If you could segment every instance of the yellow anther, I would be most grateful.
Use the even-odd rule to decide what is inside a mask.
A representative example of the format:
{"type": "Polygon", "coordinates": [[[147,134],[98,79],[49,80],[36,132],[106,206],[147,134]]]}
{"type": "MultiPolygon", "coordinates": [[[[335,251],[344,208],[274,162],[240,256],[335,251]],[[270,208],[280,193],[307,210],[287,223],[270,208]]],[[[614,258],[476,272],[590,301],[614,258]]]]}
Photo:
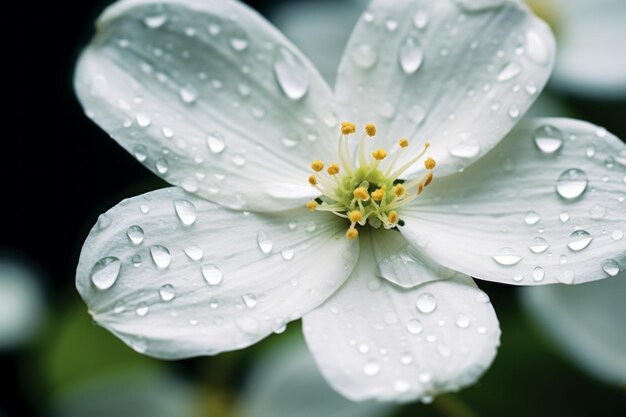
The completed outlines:
{"type": "Polygon", "coordinates": [[[316,160],[311,164],[311,168],[316,172],[319,172],[323,170],[324,169],[324,165],[322,161],[316,160]]]}
{"type": "Polygon", "coordinates": [[[354,190],[353,194],[355,199],[363,201],[368,200],[369,196],[368,191],[365,187],[359,187],[354,190]]]}
{"type": "Polygon", "coordinates": [[[418,187],[418,191],[417,193],[418,195],[422,193],[424,189],[424,185],[423,184],[419,184],[418,187]]]}
{"type": "Polygon", "coordinates": [[[405,138],[401,138],[399,141],[399,146],[403,148],[405,148],[409,146],[409,141],[405,138]]]}
{"type": "Polygon", "coordinates": [[[346,233],[346,238],[350,240],[354,240],[357,238],[358,238],[359,233],[357,229],[354,228],[350,228],[346,233]]]}
{"type": "Polygon", "coordinates": [[[318,206],[318,204],[316,201],[312,200],[306,204],[306,207],[312,212],[316,210],[318,206]]]}
{"type": "Polygon", "coordinates": [[[394,186],[393,190],[394,194],[398,197],[401,197],[405,195],[406,194],[406,190],[404,186],[402,184],[398,184],[394,186]]]}
{"type": "Polygon", "coordinates": [[[391,211],[388,215],[388,219],[390,223],[395,224],[398,222],[399,218],[398,213],[395,211],[391,211]]]}
{"type": "Polygon", "coordinates": [[[432,171],[430,171],[425,181],[424,182],[424,186],[428,186],[431,183],[433,179],[433,175],[432,171]]]}
{"type": "Polygon", "coordinates": [[[426,169],[431,170],[435,168],[436,166],[436,162],[432,157],[431,159],[430,157],[425,160],[424,164],[426,168],[426,169]]]}
{"type": "Polygon", "coordinates": [[[327,170],[327,171],[329,175],[333,176],[339,173],[340,169],[338,165],[335,163],[331,163],[327,170]]]}
{"type": "Polygon", "coordinates": [[[372,199],[376,201],[380,201],[384,198],[385,192],[383,188],[380,188],[376,190],[371,194],[372,199]]]}
{"type": "Polygon", "coordinates": [[[343,135],[347,135],[354,134],[356,130],[356,128],[354,124],[349,122],[342,122],[341,127],[341,131],[343,135]]]}
{"type": "Polygon", "coordinates": [[[424,146],[427,150],[428,147],[429,149],[431,145],[430,142],[425,142],[424,146]]]}
{"type": "Polygon", "coordinates": [[[373,137],[376,135],[377,130],[375,125],[373,124],[367,124],[365,127],[365,131],[368,136],[373,137]]]}
{"type": "Polygon", "coordinates": [[[382,148],[373,152],[372,155],[376,160],[380,161],[386,158],[387,154],[387,152],[383,149],[382,148]]]}
{"type": "Polygon", "coordinates": [[[351,211],[348,216],[349,220],[353,223],[357,223],[357,222],[361,221],[362,217],[362,213],[360,211],[356,210],[352,211],[351,211]]]}
{"type": "Polygon", "coordinates": [[[311,175],[308,179],[310,185],[312,186],[316,186],[317,184],[317,179],[315,175],[311,175]]]}

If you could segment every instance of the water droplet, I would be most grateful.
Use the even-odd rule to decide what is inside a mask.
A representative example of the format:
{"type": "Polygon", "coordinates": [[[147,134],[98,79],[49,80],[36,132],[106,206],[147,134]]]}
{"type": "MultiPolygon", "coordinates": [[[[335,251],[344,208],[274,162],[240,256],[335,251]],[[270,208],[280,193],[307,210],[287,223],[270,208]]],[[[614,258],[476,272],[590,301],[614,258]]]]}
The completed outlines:
{"type": "Polygon", "coordinates": [[[548,47],[545,43],[541,35],[540,35],[534,31],[530,30],[526,33],[526,49],[528,57],[534,62],[539,65],[545,66],[549,63],[550,59],[550,51],[548,47]]]}
{"type": "Polygon", "coordinates": [[[521,113],[521,112],[518,106],[516,105],[512,105],[509,109],[508,114],[511,118],[516,119],[520,117],[521,113]]]}
{"type": "Polygon", "coordinates": [[[407,36],[404,40],[400,49],[399,60],[401,67],[406,74],[413,74],[419,69],[423,62],[424,58],[424,52],[420,42],[415,36],[407,36]]]}
{"type": "Polygon", "coordinates": [[[374,376],[376,375],[380,372],[381,368],[379,363],[373,359],[369,359],[366,363],[363,368],[363,373],[367,376],[374,376]]]}
{"type": "Polygon", "coordinates": [[[538,266],[539,267],[535,267],[532,272],[532,277],[534,281],[538,282],[543,280],[545,276],[545,272],[543,268],[538,266]]]}
{"type": "Polygon", "coordinates": [[[223,152],[225,148],[225,144],[222,137],[219,133],[214,132],[207,135],[207,144],[211,152],[215,154],[219,154],[223,152]]]}
{"type": "Polygon", "coordinates": [[[570,217],[570,216],[569,212],[565,211],[564,211],[560,213],[559,218],[562,223],[565,223],[569,221],[570,217]]]}
{"type": "Polygon", "coordinates": [[[449,150],[450,154],[453,156],[461,158],[472,158],[476,157],[479,153],[481,149],[480,143],[475,139],[471,138],[463,141],[457,144],[449,150]]]}
{"type": "Polygon", "coordinates": [[[150,249],[151,256],[155,264],[158,268],[163,269],[167,268],[170,264],[171,260],[171,256],[169,251],[166,247],[159,245],[154,245],[150,249]]]}
{"type": "Polygon", "coordinates": [[[131,258],[131,262],[132,262],[134,267],[139,267],[143,261],[143,259],[141,255],[137,254],[131,258]]]}
{"type": "Polygon", "coordinates": [[[149,306],[145,303],[143,302],[139,304],[136,309],[136,314],[141,317],[145,317],[148,314],[149,310],[149,306]]]}
{"type": "Polygon", "coordinates": [[[586,150],[586,152],[585,153],[588,158],[592,158],[596,155],[597,151],[596,147],[594,145],[590,145],[586,150]]]}
{"type": "Polygon", "coordinates": [[[515,253],[515,251],[511,248],[506,247],[497,251],[492,257],[498,264],[505,266],[512,266],[518,264],[523,258],[515,253]]]}
{"type": "Polygon", "coordinates": [[[419,10],[414,16],[413,18],[413,22],[414,26],[418,29],[423,29],[427,26],[429,22],[429,18],[428,14],[424,11],[423,10],[419,10]]]}
{"type": "Polygon", "coordinates": [[[624,232],[620,230],[617,229],[612,232],[611,236],[614,241],[618,241],[624,238],[624,232]]]}
{"type": "Polygon", "coordinates": [[[223,278],[223,274],[221,270],[216,266],[212,264],[204,264],[201,268],[201,272],[204,278],[209,285],[213,286],[218,285],[222,282],[223,278]]]}
{"type": "Polygon", "coordinates": [[[170,139],[168,138],[172,138],[174,136],[174,132],[171,128],[164,126],[161,130],[164,137],[170,139]]]}
{"type": "Polygon", "coordinates": [[[248,48],[249,44],[248,40],[243,38],[236,37],[232,37],[230,41],[230,44],[233,49],[238,52],[243,51],[248,48]]]}
{"type": "Polygon", "coordinates": [[[356,47],[350,52],[350,56],[355,65],[363,69],[370,69],[377,63],[378,59],[378,55],[370,44],[365,43],[356,47]]]}
{"type": "Polygon", "coordinates": [[[592,242],[593,238],[590,233],[584,230],[578,230],[571,233],[569,241],[567,245],[570,250],[575,251],[579,251],[583,250],[588,247],[591,242],[592,242]]]}
{"type": "Polygon", "coordinates": [[[151,125],[152,121],[150,117],[147,113],[143,112],[141,112],[136,114],[136,120],[139,126],[142,127],[148,127],[151,125]]]}
{"type": "Polygon", "coordinates": [[[197,89],[191,85],[187,84],[179,89],[179,96],[182,101],[187,104],[191,104],[195,102],[197,99],[199,94],[197,89]]]}
{"type": "Polygon", "coordinates": [[[607,212],[605,207],[600,205],[594,205],[590,210],[590,215],[592,219],[597,220],[601,219],[605,217],[607,212]]]}
{"type": "Polygon", "coordinates": [[[611,156],[608,156],[605,160],[605,164],[606,168],[611,169],[613,169],[615,165],[615,158],[611,156]]]}
{"type": "Polygon", "coordinates": [[[243,167],[246,163],[247,162],[244,156],[237,154],[232,157],[232,160],[231,160],[234,165],[238,167],[243,167]]]}
{"type": "Polygon", "coordinates": [[[257,320],[252,317],[248,316],[238,317],[235,321],[235,323],[240,330],[244,333],[250,335],[254,335],[258,334],[259,328],[259,324],[257,320]]]}
{"type": "Polygon", "coordinates": [[[501,82],[510,80],[518,76],[522,72],[522,68],[520,64],[516,62],[512,61],[502,67],[498,75],[497,80],[501,82]]]}
{"type": "Polygon", "coordinates": [[[271,238],[265,231],[261,230],[257,232],[257,242],[258,246],[260,249],[264,254],[268,254],[272,251],[273,247],[273,242],[271,238]]]}
{"type": "Polygon", "coordinates": [[[309,89],[309,80],[307,71],[303,64],[295,55],[285,48],[282,47],[277,50],[274,67],[274,75],[280,87],[286,96],[292,100],[298,100],[305,96],[309,89]]]}
{"type": "Polygon", "coordinates": [[[471,322],[470,318],[466,314],[460,313],[459,313],[456,318],[455,322],[456,326],[462,329],[468,328],[469,327],[471,322]]]}
{"type": "Polygon", "coordinates": [[[111,288],[115,283],[119,275],[121,267],[121,261],[115,257],[105,257],[96,262],[91,271],[91,282],[100,290],[105,290],[111,288]]]}
{"type": "Polygon", "coordinates": [[[586,190],[588,186],[588,179],[586,174],[583,170],[576,168],[565,170],[558,178],[556,186],[556,191],[562,198],[570,200],[580,197],[586,190]]]}
{"type": "Polygon", "coordinates": [[[417,319],[412,319],[408,321],[407,325],[407,329],[409,333],[414,334],[418,334],[422,332],[423,330],[423,325],[421,321],[417,319]]]}
{"type": "Polygon", "coordinates": [[[385,25],[386,29],[390,32],[394,32],[398,29],[399,25],[399,24],[397,21],[393,20],[387,20],[385,23],[385,25]]]}
{"type": "Polygon", "coordinates": [[[144,238],[144,230],[140,227],[136,225],[133,225],[128,228],[127,232],[127,236],[132,243],[136,245],[140,244],[143,242],[144,238]]]}
{"type": "Polygon", "coordinates": [[[207,30],[210,34],[214,36],[218,35],[221,31],[221,27],[219,25],[215,24],[210,24],[207,28],[207,30]]]}
{"type": "Polygon", "coordinates": [[[431,313],[436,309],[437,303],[436,299],[434,295],[430,293],[422,293],[418,298],[416,304],[417,309],[421,312],[426,314],[431,313]]]}
{"type": "Polygon", "coordinates": [[[159,295],[162,300],[166,302],[168,302],[174,299],[176,295],[176,291],[174,287],[170,284],[166,284],[159,288],[159,295]]]}
{"type": "Polygon", "coordinates": [[[572,271],[564,271],[557,276],[557,281],[558,281],[563,284],[572,284],[574,283],[575,275],[572,271]]]}
{"type": "Polygon", "coordinates": [[[538,213],[532,210],[531,210],[526,213],[526,214],[524,218],[524,222],[528,225],[534,225],[538,223],[540,219],[540,217],[538,213]]]}
{"type": "Polygon", "coordinates": [[[147,148],[143,145],[139,145],[134,148],[134,155],[136,159],[140,162],[144,162],[147,158],[148,157],[147,152],[147,148]]]}
{"type": "Polygon", "coordinates": [[[601,266],[604,272],[608,274],[608,275],[612,277],[617,276],[620,272],[620,267],[617,261],[613,259],[606,259],[602,261],[601,266]]]}
{"type": "Polygon", "coordinates": [[[255,295],[251,293],[249,293],[242,296],[242,299],[244,303],[247,307],[251,309],[255,307],[257,304],[257,300],[255,295]]]}
{"type": "Polygon", "coordinates": [[[537,254],[545,252],[550,246],[550,245],[545,238],[541,237],[537,237],[532,240],[530,245],[529,248],[532,252],[537,254]]]}
{"type": "Polygon", "coordinates": [[[175,200],[174,205],[176,213],[180,221],[186,226],[190,226],[196,221],[197,217],[197,211],[195,205],[190,201],[180,199],[182,200],[175,200]]]}
{"type": "Polygon", "coordinates": [[[292,247],[285,247],[281,252],[281,256],[282,256],[284,260],[289,261],[293,259],[294,257],[294,251],[292,247]]]}
{"type": "Polygon", "coordinates": [[[154,29],[158,28],[162,26],[167,22],[168,18],[165,14],[158,14],[160,15],[156,15],[146,16],[143,21],[145,25],[149,28],[154,29]]]}
{"type": "Polygon", "coordinates": [[[543,153],[552,154],[558,151],[563,146],[564,137],[561,130],[553,126],[545,125],[534,130],[533,137],[535,144],[543,153]]]}
{"type": "Polygon", "coordinates": [[[203,255],[203,251],[200,247],[193,245],[192,245],[185,248],[184,252],[189,259],[193,261],[198,261],[202,259],[204,254],[203,255]]]}
{"type": "Polygon", "coordinates": [[[169,163],[166,159],[162,158],[161,158],[156,161],[155,166],[157,170],[158,173],[162,175],[166,174],[169,170],[169,163]]]}
{"type": "Polygon", "coordinates": [[[307,221],[306,227],[306,231],[310,233],[311,233],[315,232],[316,228],[317,227],[315,222],[312,220],[308,222],[307,221]]]}

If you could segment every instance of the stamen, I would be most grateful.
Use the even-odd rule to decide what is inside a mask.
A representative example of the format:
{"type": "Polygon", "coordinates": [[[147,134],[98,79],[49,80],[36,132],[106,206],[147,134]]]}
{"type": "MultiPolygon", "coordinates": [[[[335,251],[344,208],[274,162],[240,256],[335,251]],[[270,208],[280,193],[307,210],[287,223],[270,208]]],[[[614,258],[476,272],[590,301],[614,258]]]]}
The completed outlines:
{"type": "Polygon", "coordinates": [[[350,228],[346,233],[346,235],[347,239],[351,240],[355,240],[358,236],[359,234],[358,230],[354,228],[350,228]]]}
{"type": "Polygon", "coordinates": [[[382,201],[385,196],[385,193],[384,188],[380,188],[372,192],[371,196],[374,201],[382,201]]]}
{"type": "Polygon", "coordinates": [[[388,219],[391,224],[397,224],[397,223],[399,219],[398,213],[395,211],[391,211],[388,215],[388,219]]]}
{"type": "Polygon", "coordinates": [[[354,134],[356,131],[356,127],[353,123],[349,122],[342,122],[341,127],[341,131],[343,135],[347,135],[354,134]]]}
{"type": "Polygon", "coordinates": [[[306,207],[312,212],[313,212],[317,209],[318,205],[318,204],[316,201],[312,200],[306,204],[306,207]]]}
{"type": "Polygon", "coordinates": [[[375,125],[373,124],[367,124],[365,127],[365,131],[368,136],[373,137],[376,135],[377,130],[375,125]]]}
{"type": "Polygon", "coordinates": [[[311,164],[311,168],[316,172],[319,172],[323,170],[324,169],[324,165],[322,161],[318,160],[316,160],[311,164]]]}
{"type": "Polygon", "coordinates": [[[426,159],[424,164],[426,169],[431,170],[433,170],[436,166],[436,161],[430,157],[426,159]]]}
{"type": "Polygon", "coordinates": [[[402,197],[402,196],[406,195],[406,189],[402,184],[398,184],[394,186],[393,190],[394,194],[398,197],[402,197]]]}
{"type": "Polygon", "coordinates": [[[333,163],[328,167],[327,172],[328,174],[332,176],[336,175],[340,172],[340,168],[339,167],[336,163],[333,163]]]}
{"type": "Polygon", "coordinates": [[[401,138],[398,143],[401,148],[405,148],[409,146],[409,141],[405,138],[401,138]]]}
{"type": "Polygon", "coordinates": [[[353,211],[352,210],[348,216],[349,220],[353,223],[357,223],[362,220],[362,214],[360,211],[356,210],[353,211]]]}
{"type": "Polygon", "coordinates": [[[359,187],[354,190],[353,194],[354,198],[360,201],[365,201],[369,200],[369,195],[368,190],[364,187],[359,187]]]}
{"type": "Polygon", "coordinates": [[[372,155],[377,161],[381,161],[387,157],[387,153],[384,149],[380,148],[373,152],[372,155]]]}
{"type": "Polygon", "coordinates": [[[318,184],[317,179],[315,175],[311,175],[310,177],[309,175],[308,181],[311,186],[317,186],[318,184]]]}

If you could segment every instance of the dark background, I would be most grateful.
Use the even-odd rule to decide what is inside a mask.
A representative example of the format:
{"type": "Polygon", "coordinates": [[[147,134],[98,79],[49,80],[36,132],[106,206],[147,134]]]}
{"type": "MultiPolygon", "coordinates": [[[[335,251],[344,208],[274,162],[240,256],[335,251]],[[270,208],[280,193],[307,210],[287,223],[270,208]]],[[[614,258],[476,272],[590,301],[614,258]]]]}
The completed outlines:
{"type": "MultiPolygon", "coordinates": [[[[93,32],[93,21],[109,1],[47,2],[4,5],[0,26],[2,43],[3,107],[1,164],[3,184],[0,222],[0,256],[21,258],[40,271],[44,283],[49,311],[47,335],[54,335],[56,319],[73,306],[80,306],[80,299],[74,288],[74,273],[82,243],[98,216],[121,200],[165,185],[84,116],[72,90],[71,79],[75,59],[82,45],[87,43],[93,32]]],[[[498,415],[497,410],[506,415],[619,415],[626,409],[626,392],[592,380],[565,361],[535,331],[519,307],[515,289],[488,283],[480,283],[491,297],[502,323],[502,347],[493,367],[476,386],[465,391],[460,395],[483,415],[498,415]]],[[[0,408],[10,416],[45,415],[51,389],[41,377],[36,358],[47,346],[48,341],[44,336],[32,346],[0,353],[0,368],[4,387],[0,392],[0,408]]],[[[601,102],[560,95],[561,99],[583,118],[599,125],[603,125],[622,138],[626,137],[626,102],[601,102]]],[[[212,367],[212,359],[196,359],[171,364],[176,372],[192,379],[203,380],[206,369],[212,367]]],[[[254,354],[248,353],[226,354],[224,360],[241,359],[225,384],[236,388],[254,354]]],[[[446,415],[435,407],[412,405],[398,409],[397,415],[411,415],[418,409],[420,415],[446,415]]],[[[265,14],[280,1],[246,1],[265,14]]]]}

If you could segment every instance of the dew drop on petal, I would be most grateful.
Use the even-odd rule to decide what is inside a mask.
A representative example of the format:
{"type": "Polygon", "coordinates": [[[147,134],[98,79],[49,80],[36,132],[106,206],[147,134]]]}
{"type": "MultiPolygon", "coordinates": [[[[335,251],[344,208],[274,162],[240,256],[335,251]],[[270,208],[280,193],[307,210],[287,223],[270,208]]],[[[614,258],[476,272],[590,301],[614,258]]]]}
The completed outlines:
{"type": "Polygon", "coordinates": [[[593,238],[590,233],[584,230],[578,230],[573,232],[570,236],[569,241],[567,245],[569,249],[576,252],[581,251],[588,247],[591,242],[592,242],[593,238]]]}
{"type": "Polygon", "coordinates": [[[162,300],[166,302],[168,302],[174,299],[176,295],[176,291],[174,287],[170,284],[166,284],[162,286],[161,286],[159,290],[159,295],[162,300]]]}
{"type": "Polygon", "coordinates": [[[281,251],[281,255],[284,260],[289,261],[293,259],[294,257],[294,249],[291,247],[286,247],[281,251]]]}
{"type": "Polygon", "coordinates": [[[560,213],[559,218],[562,223],[565,223],[569,221],[570,217],[570,216],[569,212],[565,211],[564,211],[560,213]]]}
{"type": "Polygon", "coordinates": [[[243,294],[242,299],[243,301],[246,306],[247,307],[251,309],[257,306],[257,299],[255,295],[251,293],[249,293],[244,295],[243,294]]]}
{"type": "Polygon", "coordinates": [[[544,253],[550,246],[550,245],[545,238],[541,237],[537,237],[532,240],[530,245],[529,248],[532,252],[537,254],[542,253],[544,253]]]}
{"type": "Polygon", "coordinates": [[[377,375],[380,371],[381,369],[380,364],[376,361],[377,360],[371,359],[366,362],[366,363],[363,368],[363,373],[367,376],[373,376],[377,375]]]}
{"type": "Polygon", "coordinates": [[[145,317],[148,314],[149,310],[149,306],[145,303],[142,302],[137,306],[136,311],[135,309],[137,315],[141,317],[145,317]]]}
{"type": "Polygon", "coordinates": [[[511,248],[506,247],[497,251],[492,257],[498,264],[505,266],[512,266],[517,264],[524,258],[515,253],[515,251],[511,248]]]}
{"type": "Polygon", "coordinates": [[[136,245],[138,245],[142,243],[144,239],[144,231],[140,226],[134,225],[128,228],[127,232],[127,236],[132,243],[136,245]]]}
{"type": "Polygon", "coordinates": [[[586,174],[583,170],[576,168],[565,170],[558,178],[556,185],[556,192],[563,198],[569,200],[579,198],[586,190],[588,186],[588,179],[586,174]]]}
{"type": "Polygon", "coordinates": [[[378,59],[378,55],[370,44],[365,43],[358,46],[353,49],[350,53],[350,57],[357,67],[364,69],[370,69],[377,63],[378,59]]]}
{"type": "Polygon", "coordinates": [[[236,51],[240,52],[245,50],[248,48],[249,44],[248,40],[243,38],[238,37],[234,37],[230,39],[230,46],[236,51]]]}
{"type": "Polygon", "coordinates": [[[565,271],[557,275],[557,281],[563,284],[573,284],[575,279],[575,274],[571,271],[565,271]]]}
{"type": "Polygon", "coordinates": [[[424,58],[424,53],[423,48],[419,40],[413,36],[407,36],[404,40],[400,49],[399,60],[401,67],[406,74],[413,74],[419,69],[423,62],[424,58]]]}
{"type": "Polygon", "coordinates": [[[264,254],[268,254],[272,251],[273,247],[273,242],[271,238],[265,231],[261,230],[259,230],[257,234],[257,242],[258,246],[260,249],[264,254]]]}
{"type": "Polygon", "coordinates": [[[143,145],[138,145],[134,148],[133,152],[135,157],[139,162],[143,162],[147,159],[148,155],[148,151],[146,147],[143,145]]]}
{"type": "Polygon", "coordinates": [[[613,259],[606,259],[602,261],[601,266],[604,272],[610,276],[612,277],[617,276],[620,272],[620,267],[617,261],[613,259]]]}
{"type": "Polygon", "coordinates": [[[154,245],[150,249],[151,256],[155,264],[159,269],[163,269],[167,268],[170,264],[171,260],[171,256],[169,251],[166,247],[159,245],[154,245]]]}
{"type": "Polygon", "coordinates": [[[430,293],[422,293],[418,298],[416,304],[417,309],[421,312],[427,314],[432,313],[437,307],[437,303],[436,299],[434,295],[430,293]]]}
{"type": "Polygon", "coordinates": [[[540,217],[538,213],[532,210],[531,210],[526,213],[526,214],[524,218],[524,222],[528,225],[534,225],[538,223],[540,219],[540,217]]]}
{"type": "Polygon", "coordinates": [[[480,143],[475,139],[470,138],[458,143],[449,149],[449,153],[453,156],[461,158],[472,158],[477,156],[481,150],[480,143]]]}
{"type": "Polygon", "coordinates": [[[461,313],[456,316],[456,318],[455,323],[458,328],[464,329],[469,327],[471,322],[470,317],[465,314],[461,313]]]}
{"type": "Polygon", "coordinates": [[[599,220],[605,217],[607,212],[605,207],[601,205],[594,205],[590,210],[590,214],[591,218],[595,220],[599,220]]]}
{"type": "Polygon", "coordinates": [[[548,47],[540,34],[532,30],[528,30],[526,34],[526,49],[528,57],[535,63],[539,65],[544,66],[548,64],[550,60],[550,52],[548,47]]]}
{"type": "Polygon", "coordinates": [[[292,100],[298,100],[305,96],[309,89],[309,80],[307,71],[302,63],[294,54],[284,47],[280,47],[277,52],[274,67],[274,74],[281,89],[288,98],[292,100]]]}
{"type": "Polygon", "coordinates": [[[221,154],[225,149],[225,144],[220,134],[214,132],[207,135],[207,144],[211,152],[215,154],[221,154]]]}
{"type": "Polygon", "coordinates": [[[154,15],[146,16],[143,20],[144,24],[149,28],[152,29],[156,29],[162,26],[166,23],[168,19],[167,15],[163,14],[157,14],[159,15],[154,15]]]}
{"type": "Polygon", "coordinates": [[[147,113],[143,112],[141,112],[136,114],[136,118],[137,124],[141,127],[148,127],[151,125],[152,121],[150,117],[147,113]]]}
{"type": "Polygon", "coordinates": [[[429,18],[428,14],[424,11],[423,10],[419,10],[414,16],[413,18],[413,22],[414,26],[418,29],[423,29],[427,26],[429,22],[429,18]]]}
{"type": "Polygon", "coordinates": [[[498,75],[497,80],[501,82],[510,80],[518,76],[522,72],[522,68],[520,64],[516,62],[512,61],[504,65],[501,69],[498,75]]]}
{"type": "Polygon", "coordinates": [[[179,96],[182,101],[187,104],[191,104],[195,102],[197,100],[198,96],[198,92],[196,88],[191,85],[187,84],[188,85],[185,85],[179,89],[179,96]]]}
{"type": "Polygon", "coordinates": [[[204,255],[203,250],[199,247],[195,245],[192,245],[185,248],[184,252],[189,259],[193,261],[198,261],[202,259],[204,255]]]}
{"type": "Polygon", "coordinates": [[[204,264],[201,268],[202,275],[208,284],[212,286],[219,285],[223,280],[223,274],[221,270],[216,266],[212,264],[204,264]]]}
{"type": "Polygon", "coordinates": [[[618,241],[624,238],[624,232],[618,229],[617,229],[612,232],[611,236],[614,241],[618,241]]]}
{"type": "Polygon", "coordinates": [[[535,129],[532,136],[535,144],[540,151],[546,154],[553,154],[563,147],[564,136],[561,130],[551,125],[546,125],[535,129]]]}
{"type": "Polygon", "coordinates": [[[534,281],[539,282],[543,280],[545,276],[545,273],[543,268],[541,267],[535,267],[532,272],[532,277],[534,281]]]}
{"type": "Polygon", "coordinates": [[[180,199],[174,201],[174,205],[176,213],[180,221],[186,226],[190,226],[196,221],[197,217],[197,211],[195,205],[191,202],[187,200],[180,199]]]}
{"type": "Polygon", "coordinates": [[[421,321],[417,319],[412,319],[408,321],[407,325],[407,329],[409,333],[414,334],[418,334],[422,332],[423,330],[423,325],[421,321]]]}
{"type": "Polygon", "coordinates": [[[121,261],[116,257],[105,257],[96,262],[91,271],[91,282],[100,290],[105,290],[111,288],[115,283],[119,276],[121,265],[121,261]]]}

